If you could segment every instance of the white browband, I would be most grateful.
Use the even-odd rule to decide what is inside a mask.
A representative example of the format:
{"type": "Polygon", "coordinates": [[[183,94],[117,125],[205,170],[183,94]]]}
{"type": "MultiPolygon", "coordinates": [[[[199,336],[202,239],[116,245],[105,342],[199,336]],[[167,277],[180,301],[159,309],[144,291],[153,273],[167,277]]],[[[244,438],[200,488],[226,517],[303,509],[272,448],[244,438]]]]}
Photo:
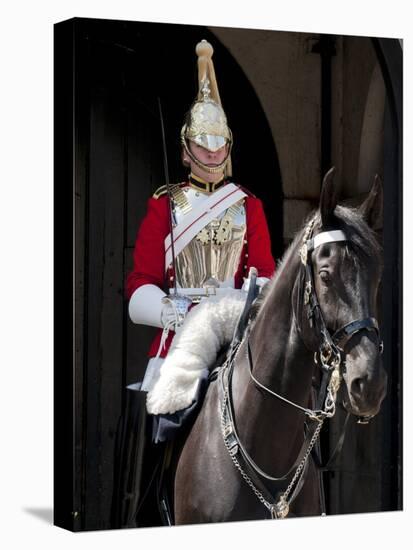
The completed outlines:
{"type": "Polygon", "coordinates": [[[321,233],[317,235],[313,238],[313,247],[314,249],[323,244],[331,242],[345,241],[347,240],[345,234],[342,230],[335,230],[333,231],[326,231],[321,233]]]}

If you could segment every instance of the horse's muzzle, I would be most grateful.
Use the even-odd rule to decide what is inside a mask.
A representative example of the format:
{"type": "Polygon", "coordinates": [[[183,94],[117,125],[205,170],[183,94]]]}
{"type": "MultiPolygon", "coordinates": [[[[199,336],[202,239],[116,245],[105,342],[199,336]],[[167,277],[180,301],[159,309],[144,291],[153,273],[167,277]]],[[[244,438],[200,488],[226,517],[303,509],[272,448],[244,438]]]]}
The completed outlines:
{"type": "MultiPolygon", "coordinates": [[[[349,379],[348,374],[343,376],[347,384],[343,384],[344,390],[343,404],[347,411],[356,416],[366,420],[370,419],[378,414],[387,391],[387,375],[384,370],[375,380],[369,380],[367,376],[363,378],[357,377],[349,379]]],[[[359,422],[363,424],[368,422],[359,422]]]]}

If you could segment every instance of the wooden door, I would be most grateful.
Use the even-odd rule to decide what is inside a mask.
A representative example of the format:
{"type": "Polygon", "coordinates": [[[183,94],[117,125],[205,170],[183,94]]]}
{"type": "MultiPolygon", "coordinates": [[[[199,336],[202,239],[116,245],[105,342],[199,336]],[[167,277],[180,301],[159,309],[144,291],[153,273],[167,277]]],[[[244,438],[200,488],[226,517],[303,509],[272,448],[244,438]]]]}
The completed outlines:
{"type": "MultiPolygon", "coordinates": [[[[158,101],[160,96],[165,121],[171,181],[182,181],[187,175],[180,162],[179,134],[184,114],[191,104],[197,91],[197,72],[193,47],[202,38],[210,38],[210,31],[201,27],[77,19],[71,22],[75,38],[75,245],[75,291],[77,307],[75,311],[76,352],[74,396],[75,400],[74,529],[110,529],[114,445],[117,423],[123,409],[126,385],[138,381],[143,375],[147,361],[146,354],[155,329],[133,325],[128,317],[124,289],[125,278],[132,266],[132,255],[138,228],[146,209],[147,200],[165,181],[158,101]]],[[[279,255],[282,245],[281,185],[276,154],[267,123],[253,89],[228,52],[213,38],[216,52],[221,95],[230,97],[232,88],[250,101],[251,109],[242,117],[236,118],[237,106],[228,101],[226,111],[236,138],[234,149],[234,173],[242,175],[240,183],[246,183],[252,191],[259,191],[268,204],[275,203],[270,220],[271,229],[278,237],[273,240],[275,253],[279,255]],[[255,160],[258,150],[267,157],[257,170],[255,160]],[[269,176],[280,185],[269,188],[266,181],[269,176]],[[260,144],[254,139],[259,130],[261,137],[260,144]]]]}

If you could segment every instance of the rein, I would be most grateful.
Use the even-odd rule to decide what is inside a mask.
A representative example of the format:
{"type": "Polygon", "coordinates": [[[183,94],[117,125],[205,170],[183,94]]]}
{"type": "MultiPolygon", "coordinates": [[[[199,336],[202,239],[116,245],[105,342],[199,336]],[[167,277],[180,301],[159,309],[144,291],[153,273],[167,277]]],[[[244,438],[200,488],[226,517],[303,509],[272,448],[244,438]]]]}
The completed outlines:
{"type": "MultiPolygon", "coordinates": [[[[221,414],[221,426],[224,443],[235,466],[261,503],[269,510],[272,519],[284,518],[288,515],[290,506],[302,487],[308,464],[308,459],[317,441],[325,419],[334,417],[336,407],[336,400],[341,380],[340,366],[346,362],[343,360],[345,347],[354,335],[363,330],[375,331],[379,340],[379,330],[377,321],[372,317],[352,321],[336,331],[332,336],[327,328],[315,290],[311,258],[311,252],[320,245],[332,242],[348,241],[342,230],[323,232],[312,238],[315,218],[313,218],[305,229],[302,245],[299,252],[301,261],[305,268],[304,304],[307,308],[307,316],[311,328],[315,329],[320,338],[320,345],[314,356],[315,364],[319,355],[322,372],[322,378],[315,409],[306,408],[291,401],[260,383],[253,374],[253,363],[249,340],[250,327],[248,326],[240,343],[239,339],[232,347],[228,358],[220,372],[223,395],[221,414]],[[246,358],[250,377],[254,384],[272,396],[301,411],[311,420],[318,422],[312,434],[308,433],[294,464],[284,476],[276,478],[265,473],[257,466],[242,444],[236,430],[234,412],[230,389],[235,360],[243,344],[245,344],[246,358]],[[287,479],[295,468],[295,472],[285,491],[281,493],[276,501],[262,482],[259,476],[271,481],[282,481],[287,479]]],[[[340,449],[344,438],[344,430],[340,440],[340,449]]],[[[379,347],[381,353],[383,348],[381,341],[379,347]]]]}

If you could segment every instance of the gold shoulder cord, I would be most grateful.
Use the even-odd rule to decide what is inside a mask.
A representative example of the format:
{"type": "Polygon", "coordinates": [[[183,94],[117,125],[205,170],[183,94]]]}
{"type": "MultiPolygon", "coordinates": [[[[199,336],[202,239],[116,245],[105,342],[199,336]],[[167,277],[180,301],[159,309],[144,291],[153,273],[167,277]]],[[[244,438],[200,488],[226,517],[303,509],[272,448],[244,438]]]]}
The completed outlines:
{"type": "Polygon", "coordinates": [[[176,207],[185,215],[191,211],[192,207],[185,194],[179,184],[175,184],[171,186],[171,194],[176,207]]]}

